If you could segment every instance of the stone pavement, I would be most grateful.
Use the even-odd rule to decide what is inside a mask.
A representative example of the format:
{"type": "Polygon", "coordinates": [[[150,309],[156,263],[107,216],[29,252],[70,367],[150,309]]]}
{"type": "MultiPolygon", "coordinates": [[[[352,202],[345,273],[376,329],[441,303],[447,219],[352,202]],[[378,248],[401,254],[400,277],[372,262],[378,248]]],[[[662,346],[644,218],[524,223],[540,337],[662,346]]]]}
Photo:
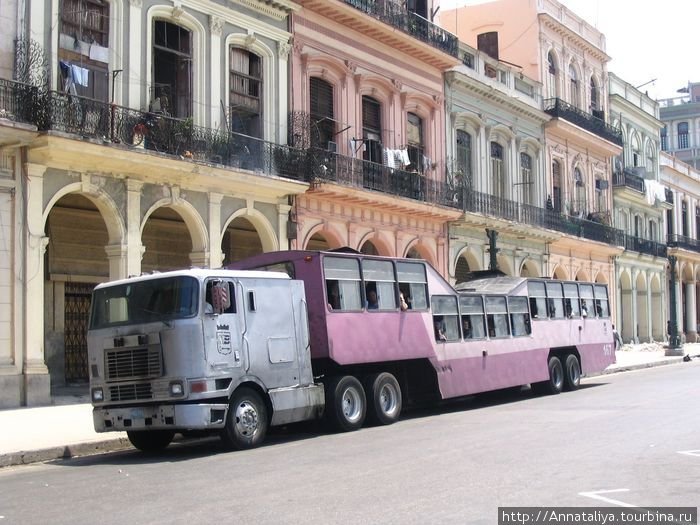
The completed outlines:
{"type": "MultiPolygon", "coordinates": [[[[44,407],[9,409],[0,410],[0,468],[3,467],[86,455],[122,449],[131,447],[124,432],[96,433],[93,428],[92,410],[87,393],[87,386],[80,389],[64,389],[53,398],[54,405],[44,407]]],[[[612,373],[683,362],[683,357],[666,357],[663,344],[625,345],[616,352],[617,363],[605,370],[602,374],[612,373]]],[[[700,360],[700,343],[684,344],[683,353],[700,360]]]]}

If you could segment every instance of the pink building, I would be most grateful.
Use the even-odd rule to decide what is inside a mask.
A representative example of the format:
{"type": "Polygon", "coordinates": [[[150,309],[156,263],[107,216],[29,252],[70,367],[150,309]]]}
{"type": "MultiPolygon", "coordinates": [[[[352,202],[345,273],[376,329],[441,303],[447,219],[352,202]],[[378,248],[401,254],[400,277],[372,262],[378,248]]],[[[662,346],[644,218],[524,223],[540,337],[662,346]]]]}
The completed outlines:
{"type": "Polygon", "coordinates": [[[408,7],[399,2],[358,0],[300,0],[302,9],[292,15],[293,53],[291,64],[291,111],[288,129],[290,145],[306,149],[307,174],[313,182],[310,190],[297,198],[293,212],[297,221],[296,248],[330,248],[348,246],[364,252],[393,256],[421,256],[446,273],[447,244],[445,223],[460,216],[460,211],[440,206],[445,175],[445,125],[443,72],[458,63],[456,38],[428,20],[432,7],[431,2],[418,2],[408,7]]]}

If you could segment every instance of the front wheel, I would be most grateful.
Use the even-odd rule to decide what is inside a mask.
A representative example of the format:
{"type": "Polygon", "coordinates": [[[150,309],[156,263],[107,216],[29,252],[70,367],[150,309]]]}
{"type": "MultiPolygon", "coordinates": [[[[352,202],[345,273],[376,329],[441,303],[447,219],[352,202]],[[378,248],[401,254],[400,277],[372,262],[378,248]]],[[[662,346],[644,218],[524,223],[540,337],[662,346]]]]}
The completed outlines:
{"type": "Polygon", "coordinates": [[[534,389],[537,393],[552,394],[552,395],[561,393],[564,385],[564,369],[560,359],[556,356],[551,356],[548,361],[549,379],[547,380],[533,385],[534,389]]]}
{"type": "Polygon", "coordinates": [[[250,388],[242,387],[237,390],[231,398],[225,427],[221,434],[221,438],[226,447],[233,449],[242,450],[257,447],[264,441],[268,426],[267,408],[259,394],[250,388]]]}
{"type": "Polygon", "coordinates": [[[144,452],[150,452],[148,453],[158,452],[166,448],[170,443],[174,436],[174,432],[167,430],[148,430],[144,431],[127,431],[127,436],[132,445],[136,448],[144,452]]]}
{"type": "Polygon", "coordinates": [[[578,389],[580,385],[581,374],[581,370],[578,358],[574,354],[569,354],[566,358],[564,368],[564,377],[566,390],[573,391],[578,389]]]}
{"type": "Polygon", "coordinates": [[[391,373],[384,372],[376,374],[372,374],[365,380],[365,389],[367,397],[368,417],[374,424],[387,425],[392,424],[398,420],[402,409],[402,396],[399,384],[395,377],[391,373]]]}
{"type": "Polygon", "coordinates": [[[362,385],[359,380],[352,376],[340,376],[331,379],[326,385],[326,417],[335,429],[344,432],[357,430],[362,427],[366,414],[366,396],[362,385]]]}

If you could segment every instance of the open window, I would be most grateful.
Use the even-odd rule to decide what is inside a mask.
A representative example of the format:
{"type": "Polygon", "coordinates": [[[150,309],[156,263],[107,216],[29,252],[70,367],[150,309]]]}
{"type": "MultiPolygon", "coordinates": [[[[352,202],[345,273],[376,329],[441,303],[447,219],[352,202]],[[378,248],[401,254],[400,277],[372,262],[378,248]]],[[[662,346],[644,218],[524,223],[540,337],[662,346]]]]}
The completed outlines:
{"type": "Polygon", "coordinates": [[[465,340],[474,339],[481,339],[486,338],[484,308],[483,301],[481,296],[460,296],[459,302],[460,306],[461,320],[463,337],[465,340]]]}
{"type": "Polygon", "coordinates": [[[439,342],[454,341],[460,340],[459,315],[457,304],[457,297],[453,296],[432,296],[431,300],[432,306],[435,340],[439,342]]]}
{"type": "Polygon", "coordinates": [[[509,312],[513,336],[525,336],[531,334],[531,329],[530,316],[528,308],[528,302],[527,297],[521,296],[510,296],[508,299],[508,310],[509,312]]]}
{"type": "Polygon", "coordinates": [[[487,324],[489,337],[493,338],[508,337],[510,332],[507,307],[506,301],[506,297],[500,296],[489,296],[485,298],[487,324]]]}
{"type": "Polygon", "coordinates": [[[397,262],[397,274],[400,292],[403,293],[405,301],[406,301],[410,310],[424,310],[428,308],[428,295],[427,280],[424,263],[397,262]]]}
{"type": "Polygon", "coordinates": [[[183,27],[164,20],[156,20],[154,21],[153,46],[153,84],[150,108],[154,112],[158,111],[179,118],[189,118],[192,114],[192,35],[190,31],[183,27]]]}
{"type": "Polygon", "coordinates": [[[335,257],[325,257],[323,261],[327,295],[327,301],[330,309],[342,311],[357,311],[362,309],[360,287],[361,281],[359,261],[355,259],[335,257]],[[335,304],[339,308],[334,308],[335,304]]]}
{"type": "Polygon", "coordinates": [[[368,259],[362,260],[362,270],[366,293],[366,305],[368,310],[395,310],[397,306],[396,282],[394,278],[393,265],[391,261],[384,261],[368,259]]]}

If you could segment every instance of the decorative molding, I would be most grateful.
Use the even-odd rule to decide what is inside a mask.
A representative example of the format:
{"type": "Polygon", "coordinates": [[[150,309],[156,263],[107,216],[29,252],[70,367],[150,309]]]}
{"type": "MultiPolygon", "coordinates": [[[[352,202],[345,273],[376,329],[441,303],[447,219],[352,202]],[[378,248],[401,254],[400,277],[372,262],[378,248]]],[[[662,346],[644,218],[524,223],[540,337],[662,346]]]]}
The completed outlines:
{"type": "Polygon", "coordinates": [[[138,9],[142,8],[143,4],[143,0],[129,0],[129,4],[133,7],[138,9]]]}
{"type": "Polygon", "coordinates": [[[209,27],[212,34],[216,36],[221,36],[225,22],[226,21],[222,18],[214,15],[210,15],[209,20],[209,27]]]}
{"type": "Polygon", "coordinates": [[[244,43],[245,41],[245,46],[249,48],[255,44],[257,40],[257,37],[253,31],[249,29],[248,34],[245,38],[244,43]]]}
{"type": "Polygon", "coordinates": [[[291,43],[279,41],[277,44],[278,51],[279,57],[283,59],[287,59],[293,47],[291,43]]]}
{"type": "Polygon", "coordinates": [[[179,0],[175,0],[173,3],[173,7],[172,14],[173,19],[178,20],[184,13],[185,12],[181,2],[179,0]]]}

